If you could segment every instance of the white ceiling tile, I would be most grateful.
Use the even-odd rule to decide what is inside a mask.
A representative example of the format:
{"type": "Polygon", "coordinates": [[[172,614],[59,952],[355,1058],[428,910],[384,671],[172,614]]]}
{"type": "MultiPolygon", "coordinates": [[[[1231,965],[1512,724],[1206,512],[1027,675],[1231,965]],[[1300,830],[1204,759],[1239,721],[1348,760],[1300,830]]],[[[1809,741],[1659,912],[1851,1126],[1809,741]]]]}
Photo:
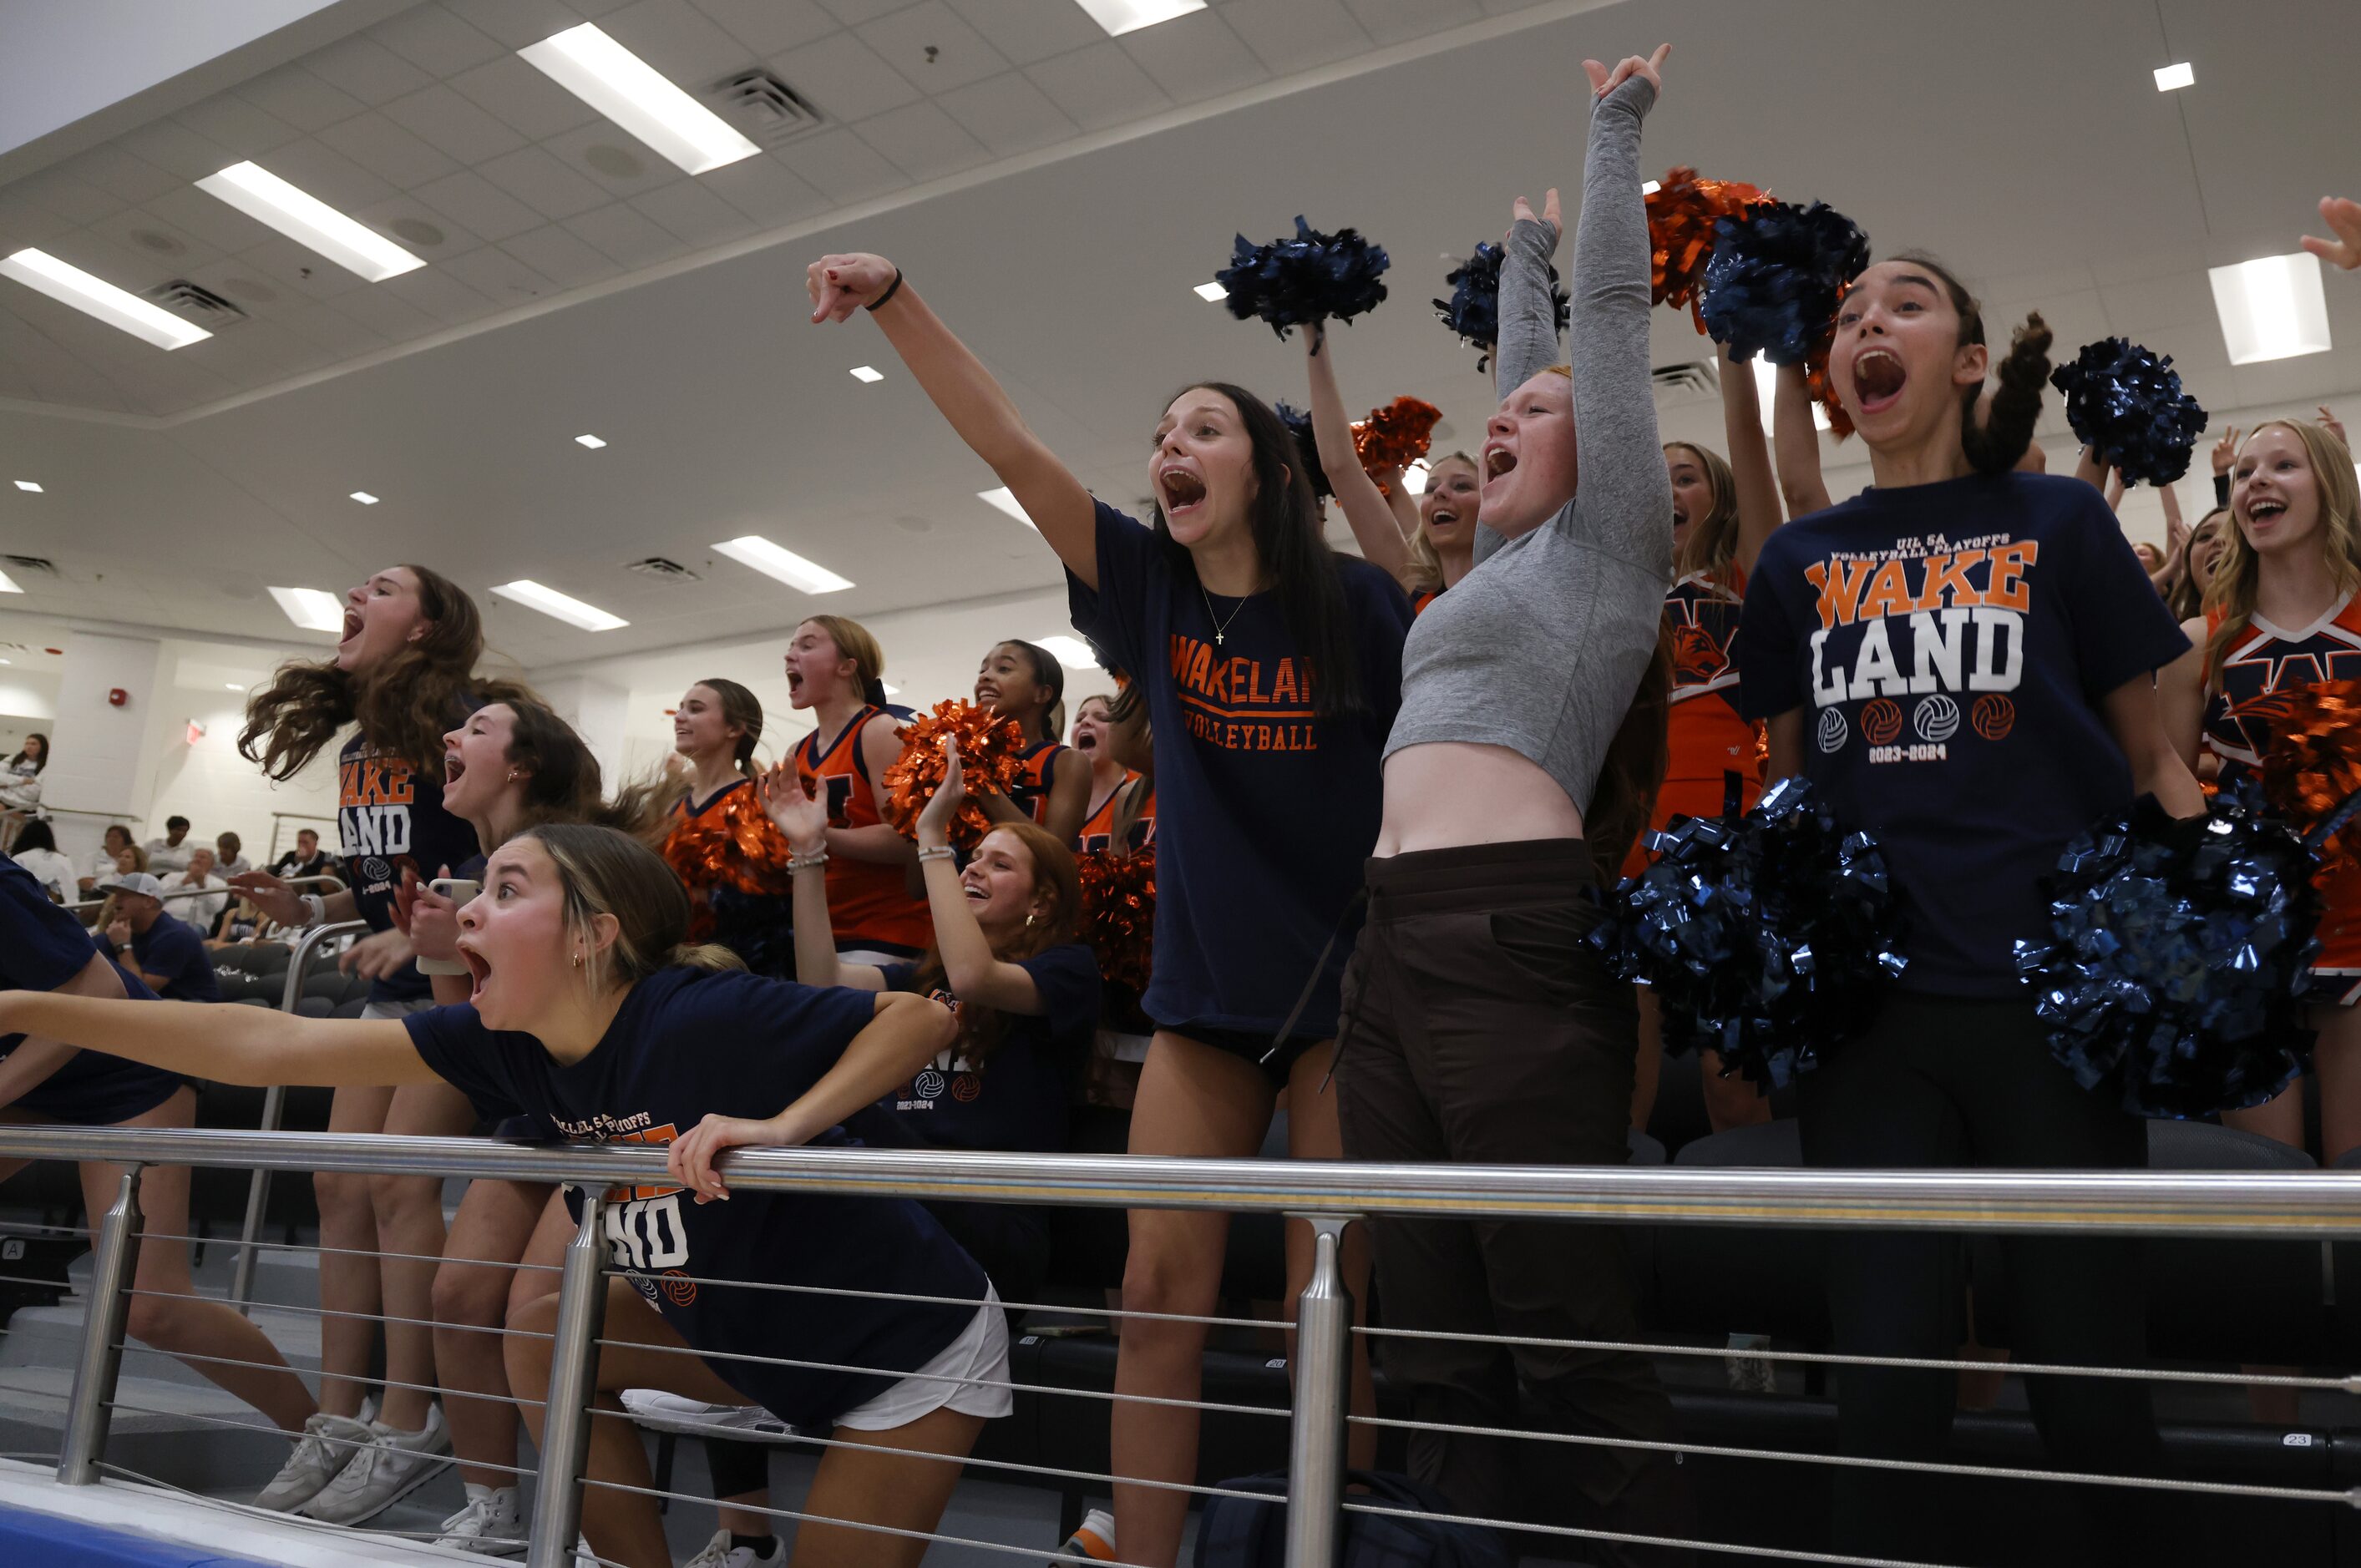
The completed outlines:
{"type": "Polygon", "coordinates": [[[459,164],[381,113],[373,110],[319,133],[319,139],[398,188],[407,190],[457,170],[459,164]]]}
{"type": "Polygon", "coordinates": [[[354,210],[352,215],[388,236],[433,266],[485,244],[482,238],[445,214],[405,193],[384,202],[354,210]]]}
{"type": "Polygon", "coordinates": [[[275,150],[265,159],[257,160],[266,169],[330,205],[343,211],[388,199],[396,193],[396,187],[316,138],[305,138],[275,150]]]}
{"type": "Polygon", "coordinates": [[[699,9],[758,56],[766,57],[810,41],[836,29],[840,25],[812,0],[697,0],[699,9]]]}
{"type": "Polygon", "coordinates": [[[1384,45],[1423,36],[1480,17],[1482,11],[1475,0],[1345,0],[1345,4],[1376,42],[1384,45]]]}
{"type": "Polygon", "coordinates": [[[448,9],[511,49],[522,49],[577,23],[588,14],[570,7],[560,0],[442,0],[448,9]]]}
{"type": "Polygon", "coordinates": [[[273,236],[238,254],[236,258],[242,269],[279,287],[314,300],[329,300],[354,289],[368,286],[357,275],[283,236],[273,236]]]}
{"type": "Polygon", "coordinates": [[[381,334],[326,304],[311,303],[273,311],[272,319],[316,346],[340,357],[357,356],[385,346],[388,341],[381,334]]]}
{"type": "Polygon", "coordinates": [[[432,3],[418,5],[369,30],[369,36],[431,76],[442,80],[505,52],[501,44],[445,7],[432,3]]]}
{"type": "Polygon", "coordinates": [[[767,154],[740,160],[702,176],[696,182],[725,200],[762,227],[780,226],[818,214],[831,205],[829,199],[796,175],[776,156],[767,154]]]}
{"type": "Polygon", "coordinates": [[[909,185],[909,177],[849,129],[838,127],[788,142],[777,154],[797,175],[841,205],[909,185]]]}
{"type": "Polygon", "coordinates": [[[969,20],[999,52],[1019,65],[1025,65],[1106,40],[1106,36],[1072,0],[950,0],[952,7],[969,20]]]}
{"type": "Polygon", "coordinates": [[[619,269],[609,258],[566,228],[553,225],[512,237],[501,247],[563,290],[580,287],[614,275],[619,269]]]}
{"type": "Polygon", "coordinates": [[[126,134],[115,144],[186,182],[202,178],[238,160],[218,145],[171,120],[164,118],[126,134]]]}
{"type": "Polygon", "coordinates": [[[863,121],[853,127],[862,139],[916,180],[932,179],[988,161],[992,154],[937,105],[921,102],[863,121]]]}
{"type": "Polygon", "coordinates": [[[378,105],[423,88],[434,78],[370,38],[357,34],[342,39],[306,57],[302,63],[313,73],[370,105],[378,105]]]}
{"type": "Polygon", "coordinates": [[[979,80],[1007,69],[1008,61],[941,0],[928,0],[862,26],[856,30],[871,48],[913,83],[930,95],[979,80]]]}
{"type": "Polygon", "coordinates": [[[1126,35],[1120,44],[1176,102],[1189,102],[1214,96],[1267,79],[1270,71],[1222,20],[1224,14],[1208,9],[1126,35]]]}
{"type": "Polygon", "coordinates": [[[473,171],[464,170],[416,190],[412,194],[426,205],[482,237],[494,243],[541,225],[542,219],[535,211],[473,171]]]}
{"type": "Polygon", "coordinates": [[[1239,36],[1272,72],[1284,75],[1367,50],[1370,40],[1339,0],[1228,0],[1218,15],[1239,36]]]}
{"type": "Polygon", "coordinates": [[[58,166],[67,174],[92,183],[120,201],[132,203],[146,202],[185,182],[156,166],[112,146],[99,146],[58,166]]]}
{"type": "Polygon", "coordinates": [[[1170,100],[1115,40],[1109,40],[1029,66],[1025,73],[1064,112],[1087,130],[1134,121],[1170,105],[1170,100]]]}
{"type": "Polygon", "coordinates": [[[625,269],[638,269],[680,254],[686,247],[676,237],[627,203],[617,203],[566,221],[563,227],[592,245],[625,269]]]}
{"type": "Polygon", "coordinates": [[[418,306],[382,289],[359,290],[339,297],[332,306],[392,342],[406,342],[435,331],[439,323],[418,306]]]}
{"type": "Polygon", "coordinates": [[[194,236],[216,252],[236,253],[261,242],[272,232],[237,209],[189,184],[145,203],[145,210],[194,236]]]}
{"type": "Polygon", "coordinates": [[[403,274],[378,285],[422,310],[440,325],[451,325],[479,318],[495,308],[486,296],[450,275],[445,269],[429,268],[403,274]]]}
{"type": "Polygon", "coordinates": [[[118,212],[91,226],[93,232],[108,237],[130,253],[148,256],[154,264],[178,273],[223,255],[223,248],[154,215],[147,209],[132,208],[118,212]]]}
{"type": "Polygon", "coordinates": [[[503,309],[520,305],[558,291],[549,280],[524,262],[498,247],[486,247],[448,262],[444,269],[503,309]]]}
{"type": "Polygon", "coordinates": [[[519,57],[511,54],[451,78],[450,86],[532,140],[543,140],[598,118],[595,110],[519,57]]]}
{"type": "Polygon", "coordinates": [[[754,225],[745,214],[696,181],[683,181],[631,199],[630,204],[694,248],[719,244],[752,232],[754,225]]]}
{"type": "Polygon", "coordinates": [[[937,103],[996,155],[1005,156],[1053,143],[1076,134],[1077,126],[1025,76],[1014,71],[940,94],[937,103]]]}
{"type": "Polygon", "coordinates": [[[235,159],[255,159],[295,138],[299,133],[294,126],[234,94],[222,94],[183,109],[172,118],[223,148],[235,159]]]}
{"type": "Polygon", "coordinates": [[[852,33],[840,33],[774,57],[769,62],[774,72],[832,119],[841,123],[862,118],[917,101],[921,94],[852,33]]]}
{"type": "Polygon", "coordinates": [[[75,225],[88,225],[122,208],[128,203],[58,169],[44,170],[12,183],[8,188],[13,194],[75,225]]]}
{"type": "Polygon", "coordinates": [[[0,253],[11,252],[27,246],[41,247],[79,226],[71,221],[5,192],[0,192],[0,253]]]}
{"type": "Polygon", "coordinates": [[[909,0],[821,0],[821,4],[842,23],[849,27],[869,21],[907,4],[909,0]]]}
{"type": "Polygon", "coordinates": [[[385,116],[464,166],[473,166],[525,145],[524,137],[446,84],[439,83],[389,104],[381,110],[385,116]]]}
{"type": "MultiPolygon", "coordinates": [[[[2099,291],[2109,319],[2120,332],[2135,334],[2197,323],[2213,328],[2217,320],[2209,278],[2203,270],[2190,270],[2146,280],[2104,284],[2099,291]]],[[[2147,345],[2158,353],[2173,352],[2171,344],[2159,342],[2147,345]]]]}
{"type": "Polygon", "coordinates": [[[302,131],[312,134],[364,111],[368,105],[340,88],[304,70],[300,64],[288,64],[239,86],[236,96],[302,131]]]}
{"type": "Polygon", "coordinates": [[[683,0],[633,0],[598,23],[604,30],[690,94],[702,99],[705,90],[715,82],[759,64],[760,57],[683,0]]]}
{"type": "Polygon", "coordinates": [[[587,177],[615,196],[630,196],[687,177],[674,164],[615,126],[602,119],[545,141],[544,148],[573,171],[587,177]]]}
{"type": "Polygon", "coordinates": [[[527,147],[483,164],[478,172],[548,219],[556,221],[603,204],[609,199],[604,190],[541,147],[527,147]]]}

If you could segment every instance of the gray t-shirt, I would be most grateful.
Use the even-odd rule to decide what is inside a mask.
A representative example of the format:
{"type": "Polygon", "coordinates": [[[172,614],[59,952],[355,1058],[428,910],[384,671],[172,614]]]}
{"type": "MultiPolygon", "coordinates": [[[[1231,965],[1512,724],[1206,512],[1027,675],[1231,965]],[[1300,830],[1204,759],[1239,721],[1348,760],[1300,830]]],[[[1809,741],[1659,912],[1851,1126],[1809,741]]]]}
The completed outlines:
{"type": "MultiPolygon", "coordinates": [[[[1672,571],[1672,498],[1655,419],[1649,360],[1650,250],[1638,159],[1642,118],[1654,101],[1654,88],[1634,77],[1593,106],[1574,263],[1571,357],[1574,422],[1579,439],[1579,495],[1550,521],[1510,541],[1480,527],[1474,569],[1415,620],[1403,651],[1402,705],[1386,751],[1445,740],[1509,746],[1547,771],[1579,810],[1587,810],[1604,758],[1654,652],[1672,571]]],[[[1547,277],[1551,237],[1545,224],[1520,221],[1512,232],[1501,275],[1496,367],[1502,397],[1558,360],[1554,310],[1547,277]]]]}

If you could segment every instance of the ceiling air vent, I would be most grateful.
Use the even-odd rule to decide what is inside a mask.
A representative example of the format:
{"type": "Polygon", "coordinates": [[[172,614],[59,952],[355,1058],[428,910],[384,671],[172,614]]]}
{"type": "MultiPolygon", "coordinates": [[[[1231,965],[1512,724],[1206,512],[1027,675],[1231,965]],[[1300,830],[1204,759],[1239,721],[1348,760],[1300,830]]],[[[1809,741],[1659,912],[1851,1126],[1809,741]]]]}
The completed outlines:
{"type": "Polygon", "coordinates": [[[755,69],[732,76],[717,84],[708,94],[721,113],[758,140],[774,146],[817,129],[825,122],[820,113],[785,83],[766,70],[755,69]]]}
{"type": "Polygon", "coordinates": [[[59,576],[58,569],[53,562],[46,558],[15,554],[0,555],[0,562],[19,572],[53,576],[59,576]]]}
{"type": "Polygon", "coordinates": [[[628,569],[634,573],[669,581],[690,582],[701,580],[700,575],[670,559],[659,556],[653,556],[629,564],[628,569]]]}
{"type": "Polygon", "coordinates": [[[221,296],[187,280],[174,280],[151,291],[149,297],[168,310],[215,332],[249,319],[246,312],[221,296]]]}
{"type": "Polygon", "coordinates": [[[1713,366],[1705,360],[1654,367],[1651,373],[1654,400],[1658,407],[1673,407],[1709,400],[1719,396],[1719,385],[1713,366]]]}

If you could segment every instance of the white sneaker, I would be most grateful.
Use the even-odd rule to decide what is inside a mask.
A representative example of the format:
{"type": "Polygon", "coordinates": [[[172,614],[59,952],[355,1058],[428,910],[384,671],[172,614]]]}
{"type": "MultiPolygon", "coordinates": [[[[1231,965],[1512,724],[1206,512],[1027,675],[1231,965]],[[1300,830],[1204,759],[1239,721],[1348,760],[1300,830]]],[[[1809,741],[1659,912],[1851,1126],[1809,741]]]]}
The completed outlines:
{"type": "Polygon", "coordinates": [[[449,1436],[438,1407],[430,1406],[428,1424],[416,1433],[397,1431],[379,1423],[371,1423],[372,1439],[322,1491],[298,1510],[302,1515],[324,1522],[351,1526],[371,1519],[425,1483],[451,1464],[449,1436]]]}
{"type": "Polygon", "coordinates": [[[312,1500],[343,1471],[359,1450],[371,1442],[374,1433],[366,1421],[321,1412],[308,1419],[289,1459],[255,1499],[255,1507],[276,1511],[291,1511],[312,1500]]]}
{"type": "Polygon", "coordinates": [[[696,1435],[707,1432],[742,1433],[779,1436],[791,1434],[795,1429],[761,1406],[711,1404],[664,1391],[626,1388],[620,1396],[624,1409],[637,1424],[654,1430],[696,1435]]]}
{"type": "Polygon", "coordinates": [[[481,1496],[472,1496],[464,1508],[443,1522],[437,1545],[456,1551],[498,1556],[521,1556],[527,1549],[526,1528],[518,1512],[518,1495],[514,1487],[485,1488],[481,1496]]]}
{"type": "Polygon", "coordinates": [[[1109,1511],[1093,1509],[1088,1512],[1083,1522],[1051,1561],[1052,1568],[1059,1564],[1115,1561],[1115,1520],[1109,1511]]]}
{"type": "Polygon", "coordinates": [[[772,1536],[773,1551],[768,1557],[761,1555],[752,1547],[731,1547],[731,1533],[727,1529],[718,1531],[701,1551],[683,1564],[683,1568],[762,1568],[765,1564],[777,1564],[784,1568],[785,1560],[781,1544],[775,1536],[772,1536]]]}

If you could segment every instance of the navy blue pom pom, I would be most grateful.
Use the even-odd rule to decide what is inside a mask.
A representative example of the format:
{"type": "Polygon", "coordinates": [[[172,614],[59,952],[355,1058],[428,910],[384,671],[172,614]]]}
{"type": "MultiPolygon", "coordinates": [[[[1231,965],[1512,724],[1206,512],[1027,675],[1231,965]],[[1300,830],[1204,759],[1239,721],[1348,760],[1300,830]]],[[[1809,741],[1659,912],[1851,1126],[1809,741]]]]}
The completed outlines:
{"type": "Polygon", "coordinates": [[[1678,817],[1647,839],[1657,857],[1645,872],[1602,898],[1608,914],[1589,937],[1618,977],[1653,986],[1658,995],[1667,1043],[1703,1043],[1719,1050],[1729,1069],[1772,1088],[1817,1065],[1818,1051],[1860,1034],[1872,1019],[1885,981],[1902,971],[1894,903],[1883,854],[1869,834],[1844,831],[1803,780],[1791,778],[1766,790],[1752,811],[1712,818],[1678,817]]]}
{"type": "Polygon", "coordinates": [[[1310,414],[1283,401],[1273,404],[1275,412],[1295,440],[1302,467],[1312,487],[1316,499],[1325,499],[1333,496],[1333,488],[1318,456],[1316,441],[1310,414]]]}
{"type": "Polygon", "coordinates": [[[2076,438],[2118,465],[2126,481],[2169,485],[2187,473],[2193,446],[2207,424],[2206,410],[2186,393],[2170,359],[2117,336],[2082,346],[2074,361],[2053,371],[2052,384],[2064,395],[2067,417],[2076,438]]]}
{"type": "Polygon", "coordinates": [[[2070,844],[2048,883],[2050,940],[2015,944],[2018,973],[2036,992],[2052,1055],[2081,1082],[2139,1115],[2186,1118],[2261,1104],[2274,1097],[2301,1072],[2312,1036],[2301,1018],[2320,905],[2312,881],[2317,861],[2287,825],[2267,816],[2252,782],[2224,790],[2205,817],[2175,822],[2148,797],[2129,814],[2104,821],[2070,844]]]}
{"type": "Polygon", "coordinates": [[[1349,227],[1329,236],[1313,230],[1298,215],[1295,237],[1257,247],[1237,235],[1232,265],[1215,273],[1216,280],[1227,291],[1226,306],[1238,320],[1261,319],[1284,338],[1289,328],[1326,320],[1345,321],[1372,310],[1388,296],[1381,276],[1390,264],[1385,251],[1349,227]]]}
{"type": "MultiPolygon", "coordinates": [[[[1498,302],[1503,252],[1499,245],[1479,242],[1466,262],[1447,274],[1444,282],[1454,291],[1449,298],[1432,301],[1441,321],[1465,341],[1484,350],[1478,360],[1479,370],[1486,368],[1498,338],[1498,302]]],[[[1570,321],[1570,296],[1560,285],[1558,270],[1552,265],[1549,273],[1558,332],[1565,332],[1570,321]]]]}
{"type": "Polygon", "coordinates": [[[1803,208],[1785,203],[1772,203],[1717,223],[1715,251],[1705,268],[1701,308],[1707,331],[1739,361],[1763,354],[1774,365],[1805,364],[1827,335],[1845,286],[1870,264],[1870,244],[1865,233],[1852,221],[1820,202],[1803,208]]]}

